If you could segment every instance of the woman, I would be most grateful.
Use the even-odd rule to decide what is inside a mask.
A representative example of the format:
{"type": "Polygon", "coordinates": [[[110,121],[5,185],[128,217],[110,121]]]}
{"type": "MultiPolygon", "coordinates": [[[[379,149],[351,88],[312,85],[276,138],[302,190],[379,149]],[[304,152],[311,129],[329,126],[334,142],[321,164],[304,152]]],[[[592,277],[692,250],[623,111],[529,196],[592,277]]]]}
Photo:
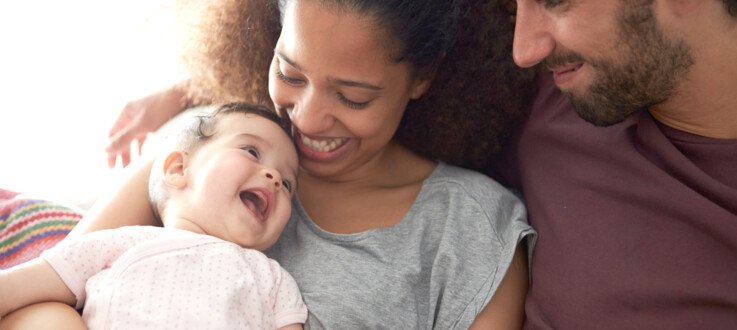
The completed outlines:
{"type": "MultiPolygon", "coordinates": [[[[284,0],[276,7],[248,1],[221,1],[207,10],[203,48],[191,53],[202,73],[195,72],[190,85],[169,90],[132,104],[124,113],[139,111],[132,121],[120,120],[114,128],[110,153],[113,159],[135,133],[155,129],[194,95],[218,101],[263,99],[265,80],[275,110],[291,119],[301,167],[294,214],[281,238],[268,254],[279,261],[296,279],[311,313],[306,326],[320,328],[521,328],[527,277],[525,238],[533,237],[533,230],[526,224],[524,207],[516,197],[483,175],[450,165],[484,168],[503,139],[503,128],[516,120],[528,88],[529,74],[516,71],[508,58],[512,27],[499,4],[468,1],[463,6],[448,0],[345,1],[284,0]],[[271,59],[268,76],[263,66],[266,53],[271,59]],[[158,101],[170,107],[151,111],[158,101]],[[145,116],[159,116],[148,122],[145,116]]],[[[146,180],[150,165],[142,166],[118,192],[98,203],[76,229],[76,233],[134,224],[152,224],[151,210],[146,201],[146,180]]]]}

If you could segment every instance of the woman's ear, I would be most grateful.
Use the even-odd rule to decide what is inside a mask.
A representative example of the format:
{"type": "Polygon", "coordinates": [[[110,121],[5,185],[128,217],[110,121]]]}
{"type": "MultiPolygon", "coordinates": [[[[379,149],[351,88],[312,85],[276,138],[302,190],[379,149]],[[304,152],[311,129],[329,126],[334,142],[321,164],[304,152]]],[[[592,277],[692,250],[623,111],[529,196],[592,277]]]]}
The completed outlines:
{"type": "Polygon", "coordinates": [[[185,166],[184,162],[186,157],[186,153],[179,151],[174,151],[167,155],[163,164],[164,176],[164,183],[172,187],[180,189],[186,187],[187,183],[185,172],[185,166]]]}
{"type": "Polygon", "coordinates": [[[431,85],[436,75],[438,68],[441,64],[446,54],[443,54],[439,60],[431,68],[426,70],[418,75],[413,82],[413,85],[410,91],[410,99],[414,100],[418,99],[424,95],[427,91],[431,85]]]}
{"type": "Polygon", "coordinates": [[[434,73],[426,78],[422,78],[418,79],[413,83],[415,84],[410,92],[410,99],[414,100],[420,98],[427,91],[431,84],[434,77],[434,73]]]}

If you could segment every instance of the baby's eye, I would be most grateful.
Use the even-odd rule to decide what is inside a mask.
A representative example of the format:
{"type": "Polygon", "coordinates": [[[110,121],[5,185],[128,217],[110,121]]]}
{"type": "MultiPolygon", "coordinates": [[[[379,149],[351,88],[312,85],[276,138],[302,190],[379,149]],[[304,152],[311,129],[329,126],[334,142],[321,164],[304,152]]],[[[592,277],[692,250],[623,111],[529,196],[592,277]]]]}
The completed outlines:
{"type": "Polygon", "coordinates": [[[260,154],[257,148],[253,146],[244,146],[246,147],[242,147],[242,149],[249,153],[257,159],[260,159],[260,154]]]}
{"type": "Polygon", "coordinates": [[[290,194],[294,192],[293,189],[294,188],[292,182],[288,180],[285,179],[281,181],[283,185],[287,190],[290,194]]]}

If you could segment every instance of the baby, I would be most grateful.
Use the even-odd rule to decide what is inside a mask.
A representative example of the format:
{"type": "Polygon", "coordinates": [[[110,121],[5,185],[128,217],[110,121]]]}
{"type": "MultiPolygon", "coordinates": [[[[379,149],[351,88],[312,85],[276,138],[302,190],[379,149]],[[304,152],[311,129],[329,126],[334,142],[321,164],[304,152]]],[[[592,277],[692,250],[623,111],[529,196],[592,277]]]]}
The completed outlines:
{"type": "Polygon", "coordinates": [[[275,243],[291,214],[291,199],[296,187],[297,155],[286,126],[276,115],[264,108],[240,103],[223,105],[209,115],[200,116],[176,136],[175,148],[155,160],[151,173],[149,189],[152,206],[164,227],[132,226],[94,232],[64,241],[38,258],[0,273],[0,316],[21,307],[41,301],[60,301],[83,309],[83,317],[88,327],[101,329],[116,328],[254,329],[301,328],[307,317],[307,311],[295,281],[278,263],[260,252],[275,243]]]}

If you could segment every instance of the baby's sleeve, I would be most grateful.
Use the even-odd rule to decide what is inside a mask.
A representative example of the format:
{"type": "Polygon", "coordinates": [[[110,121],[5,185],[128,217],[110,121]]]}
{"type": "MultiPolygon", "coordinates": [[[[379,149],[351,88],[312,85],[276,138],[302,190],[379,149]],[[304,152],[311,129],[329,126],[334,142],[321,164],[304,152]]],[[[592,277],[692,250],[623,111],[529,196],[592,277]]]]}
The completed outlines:
{"type": "Polygon", "coordinates": [[[304,324],[307,318],[307,310],[297,284],[291,275],[275,261],[271,260],[272,264],[273,274],[276,274],[276,288],[274,306],[275,324],[278,329],[288,325],[297,323],[304,324]]]}
{"type": "Polygon", "coordinates": [[[134,240],[123,231],[117,230],[102,230],[62,241],[53,248],[43,252],[40,257],[49,263],[65,284],[73,293],[77,300],[76,309],[82,308],[86,297],[85,290],[85,284],[89,278],[110,266],[122,253],[135,244],[134,240]]]}

